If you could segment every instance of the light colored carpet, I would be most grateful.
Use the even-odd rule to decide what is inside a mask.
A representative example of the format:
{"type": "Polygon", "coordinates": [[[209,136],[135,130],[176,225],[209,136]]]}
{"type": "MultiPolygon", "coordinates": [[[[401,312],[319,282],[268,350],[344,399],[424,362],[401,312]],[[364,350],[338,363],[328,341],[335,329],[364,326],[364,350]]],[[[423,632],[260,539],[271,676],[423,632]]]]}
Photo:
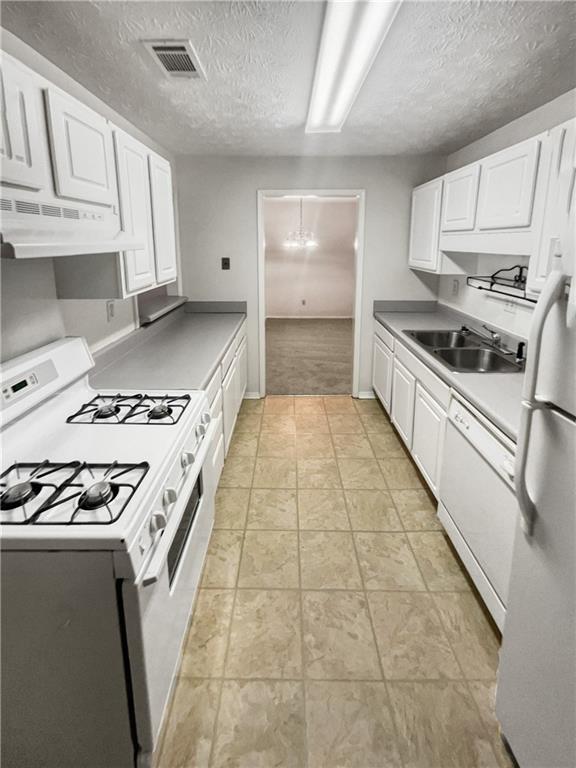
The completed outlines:
{"type": "Polygon", "coordinates": [[[266,389],[268,394],[313,395],[350,394],[352,390],[353,343],[353,319],[266,319],[266,389]]]}

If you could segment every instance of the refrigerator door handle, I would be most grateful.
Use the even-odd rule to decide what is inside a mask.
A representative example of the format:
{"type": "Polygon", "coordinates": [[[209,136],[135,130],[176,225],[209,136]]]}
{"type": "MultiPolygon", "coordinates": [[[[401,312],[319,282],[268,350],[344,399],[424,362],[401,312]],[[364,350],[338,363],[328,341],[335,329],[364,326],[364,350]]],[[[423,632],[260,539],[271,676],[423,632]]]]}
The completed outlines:
{"type": "Polygon", "coordinates": [[[546,320],[553,306],[563,295],[568,277],[561,269],[562,260],[559,247],[556,247],[553,260],[552,268],[535,309],[528,344],[528,355],[523,386],[521,415],[515,471],[515,488],[522,519],[522,527],[527,536],[532,536],[537,511],[526,486],[526,468],[530,444],[530,438],[534,412],[547,406],[545,402],[539,401],[536,394],[543,333],[546,320]]]}

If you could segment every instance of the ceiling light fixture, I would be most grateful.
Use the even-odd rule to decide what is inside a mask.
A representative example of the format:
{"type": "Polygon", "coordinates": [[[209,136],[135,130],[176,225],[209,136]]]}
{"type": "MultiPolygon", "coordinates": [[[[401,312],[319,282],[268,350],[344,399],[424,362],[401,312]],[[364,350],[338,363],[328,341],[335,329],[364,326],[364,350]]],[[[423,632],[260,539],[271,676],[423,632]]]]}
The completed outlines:
{"type": "Polygon", "coordinates": [[[296,230],[289,232],[287,239],[283,243],[284,247],[288,249],[308,249],[317,248],[319,244],[312,231],[304,230],[303,225],[303,198],[299,197],[299,225],[296,230]]]}
{"type": "Polygon", "coordinates": [[[306,126],[306,133],[340,132],[398,11],[402,0],[328,0],[306,126]]]}

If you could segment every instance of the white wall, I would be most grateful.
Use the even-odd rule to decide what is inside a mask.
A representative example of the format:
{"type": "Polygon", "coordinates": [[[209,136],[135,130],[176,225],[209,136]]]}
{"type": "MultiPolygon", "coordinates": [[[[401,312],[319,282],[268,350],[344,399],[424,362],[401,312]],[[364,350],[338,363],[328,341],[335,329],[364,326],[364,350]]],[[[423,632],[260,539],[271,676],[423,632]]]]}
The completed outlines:
{"type": "Polygon", "coordinates": [[[184,293],[193,299],[216,300],[246,300],[248,305],[249,371],[248,392],[258,392],[257,191],[279,189],[366,189],[365,257],[363,281],[363,308],[361,318],[360,391],[371,390],[372,308],[374,299],[434,299],[437,280],[432,276],[415,274],[407,268],[410,204],[412,187],[444,172],[444,159],[435,157],[290,157],[278,158],[181,156],[176,162],[180,211],[180,238],[182,257],[184,293]],[[224,255],[231,258],[231,271],[221,271],[220,260],[224,255]]]}
{"type": "Polygon", "coordinates": [[[315,249],[290,249],[283,246],[289,233],[298,227],[300,216],[300,202],[299,198],[269,197],[263,200],[266,284],[266,317],[352,317],[354,313],[355,283],[355,245],[358,223],[358,200],[354,198],[308,198],[302,201],[302,225],[304,230],[312,232],[318,244],[315,249]]]}
{"type": "MultiPolygon", "coordinates": [[[[85,335],[92,348],[96,349],[135,328],[135,300],[115,301],[115,317],[108,323],[105,301],[57,301],[52,260],[35,260],[12,262],[3,260],[0,266],[2,285],[1,359],[6,360],[66,335],[85,335]]],[[[2,29],[0,42],[2,49],[86,104],[166,158],[173,159],[169,153],[64,72],[8,31],[2,29]]]]}
{"type": "MultiPolygon", "coordinates": [[[[453,170],[533,136],[576,116],[576,90],[573,90],[532,111],[484,137],[448,156],[446,160],[447,170],[453,170]]],[[[529,332],[534,306],[523,302],[508,302],[490,297],[484,292],[466,286],[465,278],[459,278],[460,289],[457,296],[452,296],[453,276],[440,277],[438,298],[441,303],[451,306],[508,332],[527,337],[529,332]]],[[[509,266],[513,263],[527,263],[527,259],[512,259],[508,257],[480,256],[478,260],[478,274],[490,274],[500,267],[509,266]]]]}
{"type": "Polygon", "coordinates": [[[266,249],[266,317],[354,317],[355,269],[355,253],[353,249],[331,250],[320,247],[309,253],[303,253],[284,250],[270,252],[266,249]],[[302,305],[302,299],[307,303],[302,305]]]}
{"type": "Polygon", "coordinates": [[[534,136],[576,116],[576,88],[511,122],[491,133],[447,156],[446,165],[448,171],[454,170],[514,144],[534,136]]]}
{"type": "MultiPolygon", "coordinates": [[[[519,301],[508,301],[466,285],[466,277],[442,276],[439,285],[438,299],[441,303],[472,316],[490,326],[524,338],[528,337],[534,305],[519,301]],[[455,279],[458,283],[458,294],[453,296],[453,285],[455,279]]],[[[528,261],[527,257],[505,257],[489,255],[481,255],[479,259],[478,274],[491,274],[499,268],[511,266],[517,263],[527,265],[528,261]]]]}

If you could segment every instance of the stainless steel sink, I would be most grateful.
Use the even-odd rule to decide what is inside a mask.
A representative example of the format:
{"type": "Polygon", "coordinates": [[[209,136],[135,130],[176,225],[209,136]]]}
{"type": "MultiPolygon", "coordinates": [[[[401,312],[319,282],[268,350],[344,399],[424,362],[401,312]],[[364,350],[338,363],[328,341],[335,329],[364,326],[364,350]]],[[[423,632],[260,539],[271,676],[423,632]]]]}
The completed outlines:
{"type": "Polygon", "coordinates": [[[435,348],[433,353],[452,369],[461,372],[521,372],[523,367],[494,349],[468,347],[466,348],[435,348]]]}
{"type": "Polygon", "coordinates": [[[432,348],[447,347],[463,347],[469,344],[470,338],[470,334],[457,330],[410,330],[404,332],[423,346],[432,348]]]}

